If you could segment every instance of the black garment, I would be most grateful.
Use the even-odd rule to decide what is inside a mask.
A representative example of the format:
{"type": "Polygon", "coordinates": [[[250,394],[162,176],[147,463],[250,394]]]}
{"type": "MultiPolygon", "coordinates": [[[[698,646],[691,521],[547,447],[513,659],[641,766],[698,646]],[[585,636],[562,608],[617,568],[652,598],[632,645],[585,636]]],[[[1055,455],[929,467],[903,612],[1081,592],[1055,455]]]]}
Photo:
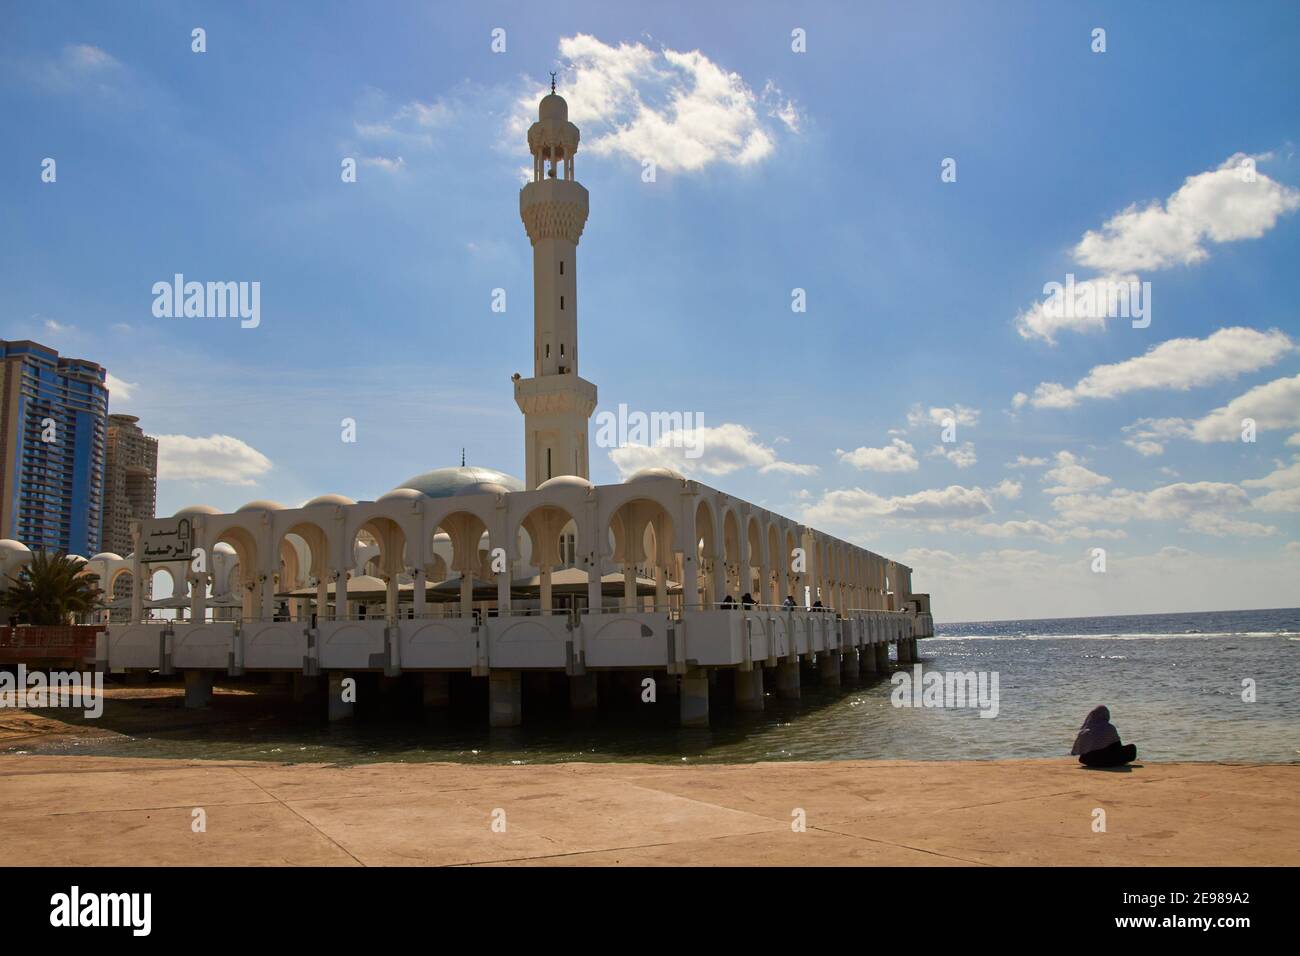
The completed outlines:
{"type": "Polygon", "coordinates": [[[1094,750],[1079,756],[1079,762],[1085,766],[1094,767],[1110,767],[1119,766],[1134,761],[1137,754],[1136,746],[1132,744],[1124,745],[1116,742],[1098,750],[1094,750]]]}

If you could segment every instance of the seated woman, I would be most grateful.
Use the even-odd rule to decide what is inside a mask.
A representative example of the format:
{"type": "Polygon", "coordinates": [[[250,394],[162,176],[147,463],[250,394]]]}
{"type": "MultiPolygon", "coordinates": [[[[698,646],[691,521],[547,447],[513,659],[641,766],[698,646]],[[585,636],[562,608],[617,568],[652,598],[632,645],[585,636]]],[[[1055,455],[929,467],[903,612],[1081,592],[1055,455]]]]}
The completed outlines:
{"type": "Polygon", "coordinates": [[[1080,764],[1091,767],[1111,767],[1123,765],[1136,759],[1136,745],[1122,745],[1117,729],[1110,722],[1110,715],[1107,706],[1097,706],[1089,713],[1079,731],[1071,751],[1071,755],[1078,755],[1080,764]]]}

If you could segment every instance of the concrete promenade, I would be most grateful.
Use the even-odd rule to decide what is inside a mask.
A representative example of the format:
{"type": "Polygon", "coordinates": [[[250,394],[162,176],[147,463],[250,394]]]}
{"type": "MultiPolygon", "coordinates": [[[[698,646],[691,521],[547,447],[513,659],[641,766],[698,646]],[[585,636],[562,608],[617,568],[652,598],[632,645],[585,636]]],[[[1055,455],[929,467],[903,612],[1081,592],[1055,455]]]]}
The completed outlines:
{"type": "Polygon", "coordinates": [[[511,766],[436,764],[311,765],[72,756],[0,755],[0,832],[12,865],[1036,865],[1300,865],[1300,765],[1145,764],[1127,772],[1085,771],[1069,759],[980,762],[846,761],[733,765],[562,764],[511,766]],[[1094,809],[1105,809],[1107,833],[1093,833],[1094,809]],[[206,833],[191,832],[195,807],[206,813],[206,833]],[[796,810],[806,813],[807,832],[791,831],[796,810]],[[494,811],[504,811],[505,832],[493,831],[494,811]]]}

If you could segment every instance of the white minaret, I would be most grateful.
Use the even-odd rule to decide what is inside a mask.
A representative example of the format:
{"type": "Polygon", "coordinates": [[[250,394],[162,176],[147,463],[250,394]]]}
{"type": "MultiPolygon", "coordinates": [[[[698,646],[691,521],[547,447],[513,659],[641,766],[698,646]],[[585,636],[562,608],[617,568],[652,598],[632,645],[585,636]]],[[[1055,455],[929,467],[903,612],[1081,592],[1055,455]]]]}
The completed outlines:
{"type": "Polygon", "coordinates": [[[579,129],[567,120],[567,102],[554,92],[554,75],[551,92],[539,102],[539,119],[528,130],[528,143],[533,159],[533,179],[520,190],[520,212],[534,252],[534,377],[515,380],[515,399],[525,418],[526,460],[526,487],[531,490],[557,474],[589,477],[588,421],[598,401],[595,385],[578,377],[576,278],[576,248],[588,215],[588,191],[574,180],[573,158],[579,143],[579,129]]]}

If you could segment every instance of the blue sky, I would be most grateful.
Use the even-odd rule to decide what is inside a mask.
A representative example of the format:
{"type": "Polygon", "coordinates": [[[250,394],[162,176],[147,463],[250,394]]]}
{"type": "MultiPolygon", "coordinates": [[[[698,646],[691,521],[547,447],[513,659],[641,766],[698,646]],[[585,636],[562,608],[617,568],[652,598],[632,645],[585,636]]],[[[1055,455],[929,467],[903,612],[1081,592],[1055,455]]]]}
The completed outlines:
{"type": "Polygon", "coordinates": [[[114,376],[113,410],[133,413],[164,442],[159,513],[200,501],[228,509],[263,496],[292,505],[325,491],[372,499],[413,474],[460,460],[523,472],[522,425],[508,380],[531,356],[531,254],[517,210],[529,109],[553,69],[583,135],[575,172],[592,196],[578,267],[582,375],[600,387],[600,408],[701,414],[708,438],[702,458],[683,462],[675,448],[592,450],[593,480],[611,483],[633,465],[664,460],[712,484],[910,563],[943,620],[1300,605],[1300,329],[1291,282],[1300,245],[1299,9],[1293,4],[1036,3],[747,5],[743,19],[699,3],[525,5],[8,4],[0,40],[0,113],[4,118],[0,337],[29,337],[105,365],[114,376]],[[1134,329],[1128,318],[1045,319],[1044,285],[1067,276],[1150,281],[1150,327],[1134,329]],[[260,281],[262,321],[154,317],[151,287],[179,272],[196,281],[260,281]],[[357,183],[341,182],[342,158],[358,159],[357,183]],[[341,419],[357,420],[357,442],[340,442],[341,419]],[[1239,441],[1241,418],[1256,419],[1256,441],[1239,441]],[[206,30],[207,52],[191,52],[192,28],[206,30]],[[506,289],[506,313],[490,310],[494,288],[506,289]],[[807,312],[791,311],[794,288],[806,290],[807,312]],[[956,182],[940,180],[944,159],[956,160],[956,182]],[[791,50],[793,29],[806,31],[806,53],[791,50]],[[1094,28],[1105,29],[1106,52],[1092,52],[1094,28]],[[505,52],[491,51],[493,29],[505,29],[505,52]],[[56,182],[41,179],[45,157],[56,160],[56,182]],[[956,441],[941,442],[946,417],[956,420],[956,441]]]}

